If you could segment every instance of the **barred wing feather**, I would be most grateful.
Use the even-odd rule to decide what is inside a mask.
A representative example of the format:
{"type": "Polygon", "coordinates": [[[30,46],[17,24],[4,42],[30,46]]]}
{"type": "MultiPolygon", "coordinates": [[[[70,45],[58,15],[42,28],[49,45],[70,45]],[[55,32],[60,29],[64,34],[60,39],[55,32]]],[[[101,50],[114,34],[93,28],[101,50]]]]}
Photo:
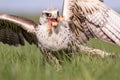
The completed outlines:
{"type": "Polygon", "coordinates": [[[13,15],[4,14],[0,14],[0,42],[2,42],[6,44],[17,46],[20,44],[20,45],[24,45],[25,44],[24,39],[31,44],[33,44],[31,43],[37,44],[37,40],[35,35],[34,34],[34,29],[37,25],[36,23],[30,20],[20,17],[13,15]]]}
{"type": "MultiPolygon", "coordinates": [[[[110,42],[115,43],[118,45],[120,45],[120,17],[118,13],[109,8],[103,3],[98,0],[77,0],[72,2],[72,0],[70,1],[73,3],[69,3],[68,12],[72,14],[73,15],[68,15],[67,18],[68,19],[72,21],[72,22],[76,21],[78,24],[76,24],[76,28],[77,27],[81,28],[81,32],[82,31],[88,36],[86,37],[91,37],[98,38],[102,40],[110,42]]],[[[64,10],[63,12],[66,10],[62,9],[64,10]]],[[[65,14],[64,12],[63,14],[65,14]]]]}

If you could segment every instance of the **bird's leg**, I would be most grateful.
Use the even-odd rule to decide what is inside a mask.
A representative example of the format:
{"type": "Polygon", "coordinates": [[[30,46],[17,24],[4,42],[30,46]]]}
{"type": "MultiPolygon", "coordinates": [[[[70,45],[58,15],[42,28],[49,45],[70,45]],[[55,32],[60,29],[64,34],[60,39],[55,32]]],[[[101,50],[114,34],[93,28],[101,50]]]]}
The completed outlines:
{"type": "Polygon", "coordinates": [[[80,45],[79,49],[80,47],[80,51],[82,51],[86,52],[91,55],[97,55],[102,57],[103,58],[107,56],[111,56],[114,57],[115,55],[101,50],[99,49],[92,48],[87,46],[80,45]]]}
{"type": "Polygon", "coordinates": [[[52,64],[57,71],[60,70],[61,70],[62,67],[61,66],[58,59],[53,55],[51,54],[53,53],[49,52],[46,54],[46,58],[49,63],[52,64]]]}

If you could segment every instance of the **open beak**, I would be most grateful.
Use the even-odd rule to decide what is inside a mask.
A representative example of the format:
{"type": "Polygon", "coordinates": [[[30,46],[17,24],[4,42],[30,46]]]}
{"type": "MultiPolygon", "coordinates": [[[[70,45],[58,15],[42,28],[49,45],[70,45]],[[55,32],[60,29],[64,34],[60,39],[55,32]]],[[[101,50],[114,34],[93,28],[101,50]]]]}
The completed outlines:
{"type": "Polygon", "coordinates": [[[52,18],[48,20],[48,27],[47,31],[49,32],[53,29],[51,28],[54,27],[56,28],[58,26],[58,22],[57,19],[52,18]]]}

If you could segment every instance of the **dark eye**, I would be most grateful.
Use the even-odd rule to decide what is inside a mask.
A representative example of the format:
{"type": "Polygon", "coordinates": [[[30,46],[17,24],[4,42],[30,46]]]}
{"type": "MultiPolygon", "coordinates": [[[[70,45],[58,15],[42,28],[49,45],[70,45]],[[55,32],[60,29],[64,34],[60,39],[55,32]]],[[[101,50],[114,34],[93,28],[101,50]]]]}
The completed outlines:
{"type": "Polygon", "coordinates": [[[51,14],[50,13],[46,13],[47,18],[48,17],[51,17],[51,14]]]}

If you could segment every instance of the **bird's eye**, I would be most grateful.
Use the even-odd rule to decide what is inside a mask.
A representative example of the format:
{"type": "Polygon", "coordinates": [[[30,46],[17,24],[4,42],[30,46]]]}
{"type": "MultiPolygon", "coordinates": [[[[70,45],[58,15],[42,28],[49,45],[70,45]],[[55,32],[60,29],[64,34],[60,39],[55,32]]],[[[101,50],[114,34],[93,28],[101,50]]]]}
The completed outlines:
{"type": "Polygon", "coordinates": [[[46,13],[47,18],[48,17],[51,17],[51,14],[50,13],[46,13]]]}

